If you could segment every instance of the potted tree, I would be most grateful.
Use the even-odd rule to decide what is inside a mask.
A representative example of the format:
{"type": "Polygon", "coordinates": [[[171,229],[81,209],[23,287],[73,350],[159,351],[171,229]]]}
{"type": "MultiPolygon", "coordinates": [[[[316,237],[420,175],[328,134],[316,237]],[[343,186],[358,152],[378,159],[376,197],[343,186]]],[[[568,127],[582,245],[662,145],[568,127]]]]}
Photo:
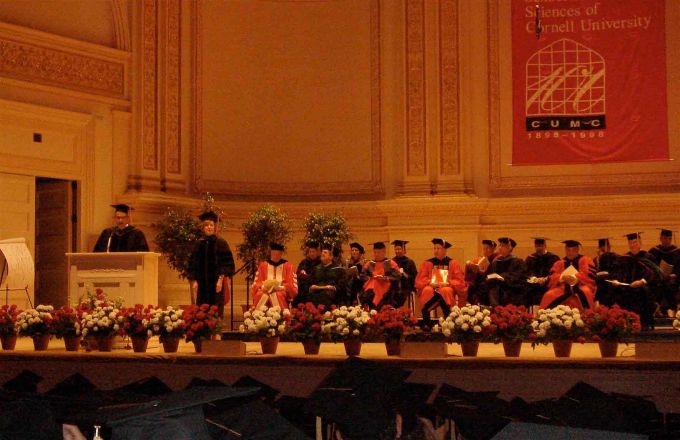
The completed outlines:
{"type": "Polygon", "coordinates": [[[250,282],[254,279],[257,268],[257,262],[265,260],[269,257],[269,247],[270,243],[279,243],[283,244],[289,241],[292,236],[292,222],[287,214],[272,205],[264,205],[249,215],[245,222],[241,226],[243,241],[237,247],[237,254],[238,258],[245,262],[248,268],[247,273],[250,282]]]}
{"type": "Polygon", "coordinates": [[[327,214],[322,212],[310,212],[304,219],[302,225],[302,229],[306,232],[301,242],[301,248],[304,249],[306,243],[311,242],[330,244],[337,249],[342,249],[342,245],[348,243],[353,237],[345,218],[341,213],[337,211],[331,214],[327,214]]]}

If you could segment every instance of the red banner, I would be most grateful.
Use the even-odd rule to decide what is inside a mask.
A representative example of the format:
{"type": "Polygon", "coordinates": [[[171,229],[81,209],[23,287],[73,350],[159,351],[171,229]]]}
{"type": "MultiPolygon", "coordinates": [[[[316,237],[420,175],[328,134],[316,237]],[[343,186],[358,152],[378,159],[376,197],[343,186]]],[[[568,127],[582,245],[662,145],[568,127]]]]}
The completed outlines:
{"type": "Polygon", "coordinates": [[[669,159],[666,90],[665,0],[512,0],[513,156],[513,165],[590,163],[665,160],[669,159]]]}

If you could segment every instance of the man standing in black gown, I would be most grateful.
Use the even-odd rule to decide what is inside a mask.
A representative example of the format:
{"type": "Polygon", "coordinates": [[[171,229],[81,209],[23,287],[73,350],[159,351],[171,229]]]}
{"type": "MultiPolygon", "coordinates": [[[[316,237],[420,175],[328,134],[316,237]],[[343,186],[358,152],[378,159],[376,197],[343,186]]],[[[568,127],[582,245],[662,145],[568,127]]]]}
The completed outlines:
{"type": "Polygon", "coordinates": [[[93,252],[149,252],[149,247],[143,232],[130,224],[130,212],[132,208],[125,204],[110,205],[115,209],[114,217],[115,221],[115,226],[102,231],[95,245],[93,252]]]}

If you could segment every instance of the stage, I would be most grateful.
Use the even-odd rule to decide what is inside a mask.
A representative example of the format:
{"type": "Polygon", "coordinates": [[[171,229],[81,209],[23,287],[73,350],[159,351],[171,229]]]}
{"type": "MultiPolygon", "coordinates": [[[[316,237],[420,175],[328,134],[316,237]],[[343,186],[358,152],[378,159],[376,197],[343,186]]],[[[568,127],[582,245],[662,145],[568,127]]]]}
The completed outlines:
{"type": "MultiPolygon", "coordinates": [[[[680,401],[676,398],[680,386],[680,357],[669,359],[640,359],[635,357],[636,344],[620,345],[616,358],[602,359],[596,343],[574,344],[570,358],[556,359],[550,345],[533,347],[524,343],[520,358],[505,358],[501,345],[482,343],[477,358],[463,358],[458,344],[448,344],[448,357],[407,359],[386,356],[384,343],[364,343],[360,357],[410,370],[408,381],[434,384],[447,383],[469,391],[500,391],[499,397],[507,399],[517,396],[532,401],[560,396],[576,383],[582,381],[593,385],[604,391],[644,396],[654,401],[661,412],[680,412],[680,401]]],[[[193,344],[181,343],[177,354],[162,354],[162,348],[152,348],[146,353],[134,353],[130,350],[115,350],[111,353],[89,352],[65,352],[62,341],[53,339],[47,352],[34,352],[30,338],[19,338],[16,351],[0,351],[0,384],[5,382],[24,370],[29,370],[43,377],[38,391],[46,391],[71,374],[81,373],[101,389],[112,389],[149,376],[156,376],[174,389],[182,389],[195,377],[232,383],[241,377],[248,375],[277,389],[283,394],[302,397],[306,396],[338,365],[347,359],[342,344],[322,343],[319,355],[304,355],[301,343],[281,342],[276,355],[262,355],[259,343],[247,342],[245,356],[226,356],[195,354],[193,344]]]]}

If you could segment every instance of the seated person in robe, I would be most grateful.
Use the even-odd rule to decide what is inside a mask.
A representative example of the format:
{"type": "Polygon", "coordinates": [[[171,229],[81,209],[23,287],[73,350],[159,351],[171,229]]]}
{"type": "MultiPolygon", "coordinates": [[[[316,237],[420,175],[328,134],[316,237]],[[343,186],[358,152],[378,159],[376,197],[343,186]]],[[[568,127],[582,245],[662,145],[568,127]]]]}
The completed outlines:
{"type": "Polygon", "coordinates": [[[489,306],[514,304],[512,305],[528,305],[528,299],[526,291],[527,279],[526,265],[522,259],[517,257],[512,253],[516,245],[516,241],[511,238],[505,237],[498,238],[498,248],[499,256],[494,259],[487,270],[486,281],[489,287],[489,306]]]}
{"type": "Polygon", "coordinates": [[[276,243],[270,243],[270,257],[267,261],[262,261],[258,266],[256,277],[252,290],[253,300],[253,304],[258,308],[264,305],[269,307],[274,306],[278,306],[283,309],[290,308],[290,305],[297,295],[298,291],[297,279],[295,271],[291,263],[282,258],[284,250],[284,245],[276,243]]]}
{"type": "Polygon", "coordinates": [[[360,295],[360,303],[372,309],[376,309],[380,310],[384,305],[392,305],[399,291],[399,286],[398,282],[401,278],[398,265],[395,261],[386,258],[386,246],[384,242],[373,243],[374,259],[365,263],[360,276],[364,283],[362,291],[360,295]]]}
{"type": "Polygon", "coordinates": [[[549,290],[545,294],[540,303],[540,309],[553,308],[559,305],[565,305],[582,311],[594,307],[596,287],[595,278],[596,269],[590,257],[579,254],[581,243],[575,240],[565,240],[565,257],[555,262],[551,270],[548,286],[549,290]]]}
{"type": "Polygon", "coordinates": [[[458,262],[446,255],[447,251],[452,245],[444,239],[432,238],[434,256],[421,264],[416,280],[416,287],[424,325],[429,327],[430,321],[430,312],[440,307],[445,317],[449,315],[452,307],[456,305],[463,307],[467,302],[467,285],[464,278],[464,274],[458,262]]]}

